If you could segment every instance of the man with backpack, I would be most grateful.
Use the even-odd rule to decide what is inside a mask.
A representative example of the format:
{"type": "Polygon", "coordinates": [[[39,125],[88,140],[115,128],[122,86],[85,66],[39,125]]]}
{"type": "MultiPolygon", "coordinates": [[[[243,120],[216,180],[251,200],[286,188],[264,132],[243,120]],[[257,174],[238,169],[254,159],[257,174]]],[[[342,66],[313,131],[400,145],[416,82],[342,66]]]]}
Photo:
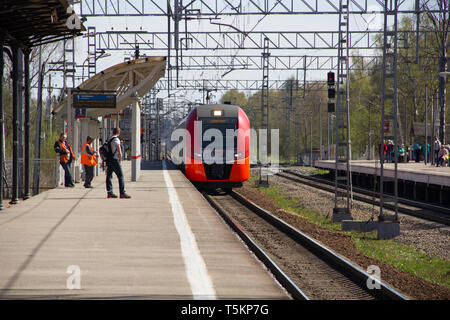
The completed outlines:
{"type": "Polygon", "coordinates": [[[113,192],[112,179],[112,174],[115,173],[119,181],[120,198],[132,198],[125,191],[125,187],[123,171],[121,166],[122,154],[121,147],[121,143],[119,138],[120,134],[120,128],[113,128],[113,136],[107,140],[107,142],[100,148],[100,152],[102,157],[106,162],[107,169],[106,180],[107,198],[118,198],[113,192]]]}

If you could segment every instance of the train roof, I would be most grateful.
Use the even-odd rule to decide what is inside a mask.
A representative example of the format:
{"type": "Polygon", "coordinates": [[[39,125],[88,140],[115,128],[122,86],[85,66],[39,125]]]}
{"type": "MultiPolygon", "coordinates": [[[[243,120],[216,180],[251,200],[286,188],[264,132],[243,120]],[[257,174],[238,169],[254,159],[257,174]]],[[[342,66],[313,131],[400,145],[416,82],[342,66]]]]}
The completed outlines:
{"type": "Polygon", "coordinates": [[[216,110],[222,110],[223,112],[223,117],[238,117],[240,107],[236,105],[226,104],[210,104],[206,105],[203,105],[196,107],[197,111],[197,116],[200,117],[211,117],[213,111],[216,110]]]}

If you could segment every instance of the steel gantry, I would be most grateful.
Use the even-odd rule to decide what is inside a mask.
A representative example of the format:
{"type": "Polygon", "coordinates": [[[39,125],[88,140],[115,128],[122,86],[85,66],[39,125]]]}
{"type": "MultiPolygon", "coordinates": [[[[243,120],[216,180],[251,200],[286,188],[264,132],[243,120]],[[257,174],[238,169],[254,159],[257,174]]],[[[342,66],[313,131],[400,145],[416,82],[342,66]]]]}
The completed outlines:
{"type": "Polygon", "coordinates": [[[349,108],[349,61],[350,57],[349,50],[349,0],[340,0],[339,29],[338,61],[337,84],[337,94],[335,134],[336,139],[335,158],[335,205],[333,211],[333,221],[341,221],[345,219],[351,219],[351,181],[350,162],[351,158],[350,149],[350,131],[349,108]],[[345,164],[346,171],[339,170],[339,164],[345,164]],[[341,191],[339,184],[345,185],[345,190],[341,191]]]}
{"type": "MultiPolygon", "coordinates": [[[[229,70],[221,74],[222,78],[232,71],[239,70],[264,70],[263,59],[259,59],[251,50],[264,50],[266,40],[271,48],[270,70],[289,70],[298,69],[303,63],[305,70],[336,70],[338,63],[336,57],[331,57],[330,53],[339,47],[339,31],[334,30],[298,31],[286,30],[282,32],[270,30],[264,31],[256,30],[244,31],[231,24],[213,22],[221,17],[252,15],[256,16],[318,14],[335,15],[341,14],[340,0],[276,0],[249,1],[233,0],[169,0],[165,1],[147,0],[81,0],[79,3],[81,16],[85,18],[138,16],[143,17],[167,17],[167,30],[158,31],[148,30],[110,30],[96,31],[94,34],[96,50],[100,51],[117,50],[134,50],[138,47],[141,52],[149,52],[153,55],[167,53],[167,81],[176,85],[166,85],[169,95],[172,88],[183,88],[183,71],[198,70],[229,70]],[[209,19],[209,26],[219,25],[219,30],[195,31],[188,24],[189,20],[209,19]],[[329,50],[325,56],[294,55],[281,55],[279,50],[329,50]],[[221,31],[220,26],[229,27],[226,32],[221,31]],[[231,55],[230,50],[238,50],[231,55]]],[[[350,30],[346,32],[349,49],[382,49],[382,45],[374,35],[381,34],[382,30],[350,30]]],[[[384,9],[382,0],[351,0],[347,11],[348,15],[365,15],[382,14],[384,9]]],[[[423,6],[414,6],[406,0],[399,3],[398,13],[419,15],[424,10],[423,6]]],[[[356,64],[349,60],[349,69],[358,68],[370,68],[381,65],[379,56],[363,59],[365,65],[356,64]]],[[[427,48],[432,41],[433,31],[421,30],[423,41],[417,42],[416,52],[421,48],[427,48]]],[[[401,38],[407,39],[410,33],[417,33],[419,30],[404,30],[401,38]]],[[[220,87],[220,78],[215,82],[220,87]]]]}
{"type": "MultiPolygon", "coordinates": [[[[200,50],[214,51],[235,49],[246,50],[264,50],[264,40],[267,38],[272,49],[281,49],[285,50],[290,49],[301,49],[305,50],[312,49],[323,49],[336,50],[338,46],[339,32],[332,30],[312,31],[308,30],[300,31],[285,31],[281,32],[267,30],[269,31],[254,31],[244,34],[238,31],[227,31],[226,33],[219,31],[183,31],[184,36],[193,40],[189,42],[189,51],[200,50]]],[[[134,50],[135,46],[139,45],[140,50],[156,50],[167,51],[169,44],[167,36],[167,31],[146,31],[136,30],[134,31],[97,31],[96,34],[97,49],[112,50],[134,50]]],[[[349,49],[382,49],[382,44],[373,36],[381,34],[382,30],[349,30],[349,49]]],[[[418,43],[419,49],[428,48],[433,40],[434,35],[434,31],[426,30],[420,30],[423,37],[423,42],[418,43]]],[[[415,30],[400,31],[402,38],[406,38],[409,34],[416,34],[415,30]]]]}
{"type": "Polygon", "coordinates": [[[380,177],[380,209],[379,222],[389,221],[398,222],[398,181],[397,177],[398,161],[398,84],[397,76],[398,50],[398,0],[389,1],[385,0],[383,44],[383,62],[381,91],[381,127],[380,134],[382,142],[386,140],[392,140],[394,147],[394,166],[393,177],[387,177],[384,166],[385,156],[383,152],[380,153],[381,160],[380,177]],[[384,205],[389,202],[395,206],[394,215],[389,215],[384,212],[384,205]],[[388,195],[386,191],[388,182],[393,188],[392,192],[393,196],[388,195]],[[392,29],[388,28],[392,25],[392,29]]]}
{"type": "MultiPolygon", "coordinates": [[[[271,0],[253,1],[231,0],[186,0],[187,17],[196,17],[200,15],[208,17],[216,17],[222,15],[261,15],[276,14],[280,15],[301,14],[338,14],[340,10],[339,8],[340,0],[279,0],[275,1],[271,0]]],[[[85,17],[106,16],[166,16],[170,13],[170,9],[163,5],[164,1],[153,0],[81,0],[81,6],[80,15],[85,17]]],[[[348,13],[353,14],[383,13],[381,0],[376,0],[377,6],[373,5],[374,1],[368,0],[352,0],[353,7],[348,13]]],[[[407,13],[411,14],[416,13],[415,9],[410,7],[409,1],[401,1],[399,4],[399,13],[407,13]]]]}

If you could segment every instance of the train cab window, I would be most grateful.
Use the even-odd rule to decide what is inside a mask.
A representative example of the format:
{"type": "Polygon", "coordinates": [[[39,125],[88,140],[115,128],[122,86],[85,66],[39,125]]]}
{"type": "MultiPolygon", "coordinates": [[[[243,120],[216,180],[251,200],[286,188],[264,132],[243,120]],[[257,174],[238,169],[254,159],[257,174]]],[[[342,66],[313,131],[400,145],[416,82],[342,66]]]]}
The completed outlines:
{"type": "MultiPolygon", "coordinates": [[[[220,131],[222,135],[223,139],[223,149],[227,149],[226,142],[226,137],[227,129],[231,129],[235,132],[238,128],[238,119],[234,118],[221,118],[220,120],[216,118],[199,118],[199,121],[202,121],[202,138],[208,129],[216,129],[220,131]]],[[[204,150],[207,146],[214,141],[214,136],[211,141],[207,141],[203,140],[202,146],[204,150]]],[[[233,146],[235,151],[237,148],[237,137],[235,136],[233,146]]]]}

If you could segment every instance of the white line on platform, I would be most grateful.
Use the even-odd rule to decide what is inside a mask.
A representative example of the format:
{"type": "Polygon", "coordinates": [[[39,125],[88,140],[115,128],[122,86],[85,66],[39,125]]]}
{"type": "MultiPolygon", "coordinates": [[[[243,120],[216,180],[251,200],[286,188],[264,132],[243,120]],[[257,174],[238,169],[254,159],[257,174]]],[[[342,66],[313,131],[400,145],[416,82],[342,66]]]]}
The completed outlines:
{"type": "Polygon", "coordinates": [[[167,169],[165,161],[162,162],[164,179],[167,187],[175,225],[177,231],[180,237],[180,243],[186,269],[186,273],[194,299],[216,299],[216,294],[207,270],[206,265],[201,255],[194,235],[190,227],[184,210],[179,200],[178,196],[167,169]]]}

